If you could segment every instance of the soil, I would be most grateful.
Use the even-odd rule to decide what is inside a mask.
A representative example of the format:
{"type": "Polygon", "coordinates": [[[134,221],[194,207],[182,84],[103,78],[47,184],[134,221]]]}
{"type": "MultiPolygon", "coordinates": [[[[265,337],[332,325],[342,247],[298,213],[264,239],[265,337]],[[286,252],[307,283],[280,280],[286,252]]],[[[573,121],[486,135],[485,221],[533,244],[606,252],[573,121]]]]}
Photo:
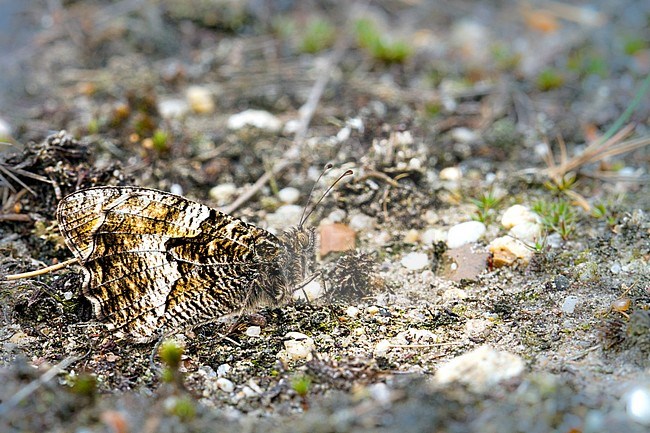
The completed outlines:
{"type": "Polygon", "coordinates": [[[0,282],[0,431],[96,432],[169,431],[421,432],[643,432],[650,427],[650,410],[638,403],[650,399],[650,249],[649,139],[650,5],[632,1],[594,1],[588,4],[501,2],[378,2],[193,0],[146,2],[124,0],[0,5],[11,19],[4,29],[0,92],[0,193],[0,276],[26,272],[71,259],[55,220],[56,204],[70,192],[97,185],[135,185],[169,191],[222,210],[275,233],[285,229],[297,207],[282,201],[298,192],[298,218],[307,200],[312,206],[343,171],[353,171],[316,205],[307,222],[330,241],[315,263],[317,297],[263,308],[237,317],[215,317],[215,322],[143,345],[117,338],[90,314],[78,264],[30,279],[0,282]],[[508,232],[501,218],[515,204],[537,212],[538,236],[506,261],[487,246],[508,232]],[[471,220],[483,222],[486,232],[461,248],[450,248],[449,228],[471,220]],[[236,124],[237,114],[251,109],[257,126],[236,124]],[[327,163],[334,167],[317,181],[327,163]],[[250,190],[250,198],[231,205],[250,190]]]}

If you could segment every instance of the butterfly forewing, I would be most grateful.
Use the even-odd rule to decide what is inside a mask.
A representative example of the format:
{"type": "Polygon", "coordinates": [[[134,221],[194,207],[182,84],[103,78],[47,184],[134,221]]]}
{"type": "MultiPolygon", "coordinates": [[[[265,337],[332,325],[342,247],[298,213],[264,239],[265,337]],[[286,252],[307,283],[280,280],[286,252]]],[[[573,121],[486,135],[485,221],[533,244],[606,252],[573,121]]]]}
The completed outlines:
{"type": "Polygon", "coordinates": [[[247,306],[253,286],[257,284],[261,270],[267,270],[281,251],[278,239],[270,233],[208,207],[166,192],[134,187],[99,187],[76,192],[63,199],[56,212],[59,225],[68,246],[85,270],[84,295],[91,301],[96,318],[127,333],[136,341],[149,341],[161,330],[188,328],[236,311],[247,306]]]}

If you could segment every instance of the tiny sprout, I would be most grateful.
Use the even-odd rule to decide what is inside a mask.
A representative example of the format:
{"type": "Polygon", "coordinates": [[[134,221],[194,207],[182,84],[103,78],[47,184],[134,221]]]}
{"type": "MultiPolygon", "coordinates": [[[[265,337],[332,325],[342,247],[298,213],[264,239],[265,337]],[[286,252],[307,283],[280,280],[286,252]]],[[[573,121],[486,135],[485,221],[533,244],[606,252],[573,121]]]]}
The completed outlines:
{"type": "Polygon", "coordinates": [[[182,421],[188,421],[194,418],[196,414],[196,408],[194,402],[189,397],[185,396],[183,397],[171,398],[168,404],[168,409],[169,413],[178,417],[182,421]]]}
{"type": "Polygon", "coordinates": [[[599,204],[594,205],[591,215],[595,218],[600,219],[600,218],[604,218],[608,213],[607,207],[602,203],[597,203],[599,204]]]}
{"type": "Polygon", "coordinates": [[[412,49],[410,45],[401,40],[392,40],[378,30],[374,22],[368,19],[358,19],[355,24],[355,31],[358,45],[365,50],[376,60],[388,64],[404,63],[412,54],[412,49]]]}
{"type": "Polygon", "coordinates": [[[537,78],[537,84],[538,88],[542,91],[547,91],[555,89],[560,87],[565,83],[565,79],[562,73],[556,69],[548,68],[541,72],[537,78]]]}
{"type": "Polygon", "coordinates": [[[479,198],[475,198],[470,200],[477,208],[474,215],[473,219],[483,223],[487,224],[493,221],[494,217],[494,212],[497,207],[501,201],[501,198],[495,196],[491,190],[487,192],[482,194],[479,198]]]}
{"type": "Polygon", "coordinates": [[[567,240],[575,229],[576,217],[574,209],[565,200],[557,200],[553,202],[539,201],[533,205],[533,211],[541,217],[543,227],[550,232],[556,232],[561,236],[563,240],[567,240]]]}
{"type": "Polygon", "coordinates": [[[160,348],[159,353],[161,359],[170,369],[175,371],[179,368],[183,352],[183,348],[175,341],[171,340],[166,340],[168,341],[163,342],[160,348]]]}
{"type": "Polygon", "coordinates": [[[159,129],[154,132],[152,139],[153,148],[159,152],[166,152],[169,148],[169,136],[167,132],[159,129]]]}
{"type": "Polygon", "coordinates": [[[558,193],[564,192],[570,190],[575,186],[577,181],[577,177],[575,173],[569,172],[560,178],[545,182],[544,185],[547,189],[553,192],[558,193]]]}
{"type": "Polygon", "coordinates": [[[316,19],[310,22],[303,37],[300,48],[302,52],[310,53],[312,54],[331,47],[334,43],[337,35],[335,27],[327,21],[322,19],[316,19]]]}
{"type": "Polygon", "coordinates": [[[307,395],[311,387],[312,379],[308,376],[304,375],[304,376],[295,377],[291,382],[292,388],[297,394],[303,398],[307,395]]]}
{"type": "Polygon", "coordinates": [[[86,397],[95,397],[97,390],[97,381],[95,376],[87,373],[83,373],[73,378],[72,392],[78,395],[86,397]]]}

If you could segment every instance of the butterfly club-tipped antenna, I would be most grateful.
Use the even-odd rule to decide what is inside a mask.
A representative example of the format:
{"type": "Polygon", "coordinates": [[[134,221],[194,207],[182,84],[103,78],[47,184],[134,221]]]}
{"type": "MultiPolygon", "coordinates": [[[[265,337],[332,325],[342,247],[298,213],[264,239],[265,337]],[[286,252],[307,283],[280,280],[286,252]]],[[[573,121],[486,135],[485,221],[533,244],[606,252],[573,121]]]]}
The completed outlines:
{"type": "Polygon", "coordinates": [[[299,223],[298,228],[302,228],[303,224],[306,219],[305,215],[310,201],[314,192],[316,186],[324,175],[326,173],[333,167],[333,164],[329,163],[325,165],[323,171],[319,175],[317,179],[313,184],[308,195],[299,223]]]}
{"type": "MultiPolygon", "coordinates": [[[[308,213],[307,210],[308,205],[306,204],[298,226],[301,230],[305,222],[309,217],[313,213],[317,207],[322,201],[337,184],[344,178],[353,174],[353,170],[347,170],[336,179],[326,190],[321,196],[313,205],[308,213]]],[[[312,196],[316,185],[323,175],[332,168],[332,164],[328,163],[323,171],[319,176],[313,186],[308,197],[308,203],[312,196]]]]}

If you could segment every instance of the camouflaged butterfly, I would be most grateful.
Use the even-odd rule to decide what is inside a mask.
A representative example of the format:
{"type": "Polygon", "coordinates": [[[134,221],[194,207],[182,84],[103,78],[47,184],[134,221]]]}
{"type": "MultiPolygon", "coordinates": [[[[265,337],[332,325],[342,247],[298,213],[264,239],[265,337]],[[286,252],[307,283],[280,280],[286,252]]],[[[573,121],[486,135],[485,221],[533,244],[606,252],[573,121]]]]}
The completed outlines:
{"type": "Polygon", "coordinates": [[[209,207],[166,192],[138,187],[97,187],[72,193],[61,201],[56,212],[59,226],[67,245],[84,270],[83,294],[90,301],[95,317],[117,333],[125,334],[135,342],[147,342],[164,333],[192,328],[224,316],[264,305],[278,305],[287,301],[296,287],[305,281],[309,265],[314,255],[315,242],[314,229],[303,228],[304,214],[300,224],[278,236],[209,207]]]}

